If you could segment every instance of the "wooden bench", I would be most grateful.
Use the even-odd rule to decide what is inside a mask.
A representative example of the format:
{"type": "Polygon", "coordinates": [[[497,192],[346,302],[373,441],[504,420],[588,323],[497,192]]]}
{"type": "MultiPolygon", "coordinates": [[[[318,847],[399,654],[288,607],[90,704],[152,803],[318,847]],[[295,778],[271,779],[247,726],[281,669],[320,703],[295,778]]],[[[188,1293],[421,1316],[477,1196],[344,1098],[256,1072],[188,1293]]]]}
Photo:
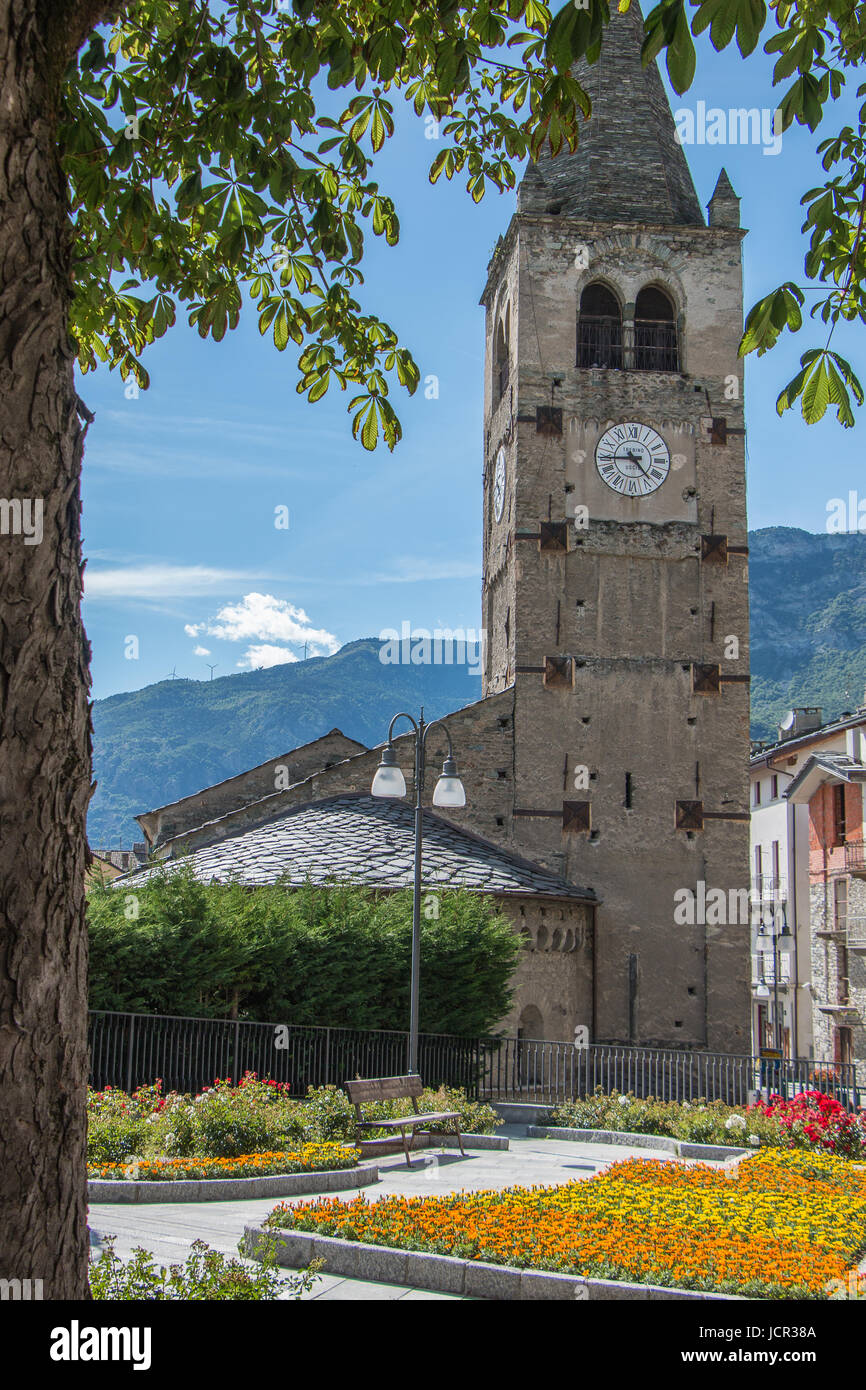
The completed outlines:
{"type": "Polygon", "coordinates": [[[423,1089],[422,1080],[416,1075],[401,1076],[347,1081],[345,1086],[350,1102],[354,1105],[356,1114],[356,1137],[363,1150],[362,1130],[367,1129],[399,1130],[407,1165],[411,1167],[409,1156],[416,1128],[452,1120],[461,1153],[465,1156],[459,1125],[459,1112],[432,1112],[424,1114],[419,1112],[417,1100],[423,1089]],[[374,1102],[411,1097],[414,1114],[388,1119],[376,1119],[368,1120],[363,1117],[362,1106],[374,1102]],[[407,1130],[412,1131],[407,1143],[407,1130]]]}

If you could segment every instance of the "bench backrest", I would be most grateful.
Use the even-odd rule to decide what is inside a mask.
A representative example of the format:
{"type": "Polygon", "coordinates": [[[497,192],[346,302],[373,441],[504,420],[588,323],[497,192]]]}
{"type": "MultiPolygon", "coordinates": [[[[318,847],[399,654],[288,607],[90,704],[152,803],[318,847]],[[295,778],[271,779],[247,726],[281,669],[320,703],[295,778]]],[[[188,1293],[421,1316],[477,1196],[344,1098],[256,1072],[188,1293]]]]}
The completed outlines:
{"type": "Polygon", "coordinates": [[[350,1102],[356,1106],[371,1102],[420,1096],[423,1088],[421,1078],[416,1075],[399,1076],[369,1079],[357,1079],[345,1082],[345,1086],[350,1102]]]}

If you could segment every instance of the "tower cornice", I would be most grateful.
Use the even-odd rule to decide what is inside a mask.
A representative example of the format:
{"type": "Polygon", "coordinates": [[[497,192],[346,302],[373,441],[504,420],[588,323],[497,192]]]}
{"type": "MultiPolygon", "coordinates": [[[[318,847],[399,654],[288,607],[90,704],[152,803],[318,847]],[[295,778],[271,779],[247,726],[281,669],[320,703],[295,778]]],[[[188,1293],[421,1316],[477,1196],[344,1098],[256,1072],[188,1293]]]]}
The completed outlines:
{"type": "Polygon", "coordinates": [[[672,225],[658,223],[608,222],[550,214],[514,212],[504,235],[500,239],[488,265],[488,274],[479,303],[486,306],[492,291],[499,282],[501,266],[507,258],[522,228],[545,228],[552,232],[567,232],[595,240],[602,238],[611,240],[618,239],[622,248],[639,249],[641,236],[691,245],[697,238],[709,245],[741,242],[749,232],[746,228],[715,225],[672,225]]]}

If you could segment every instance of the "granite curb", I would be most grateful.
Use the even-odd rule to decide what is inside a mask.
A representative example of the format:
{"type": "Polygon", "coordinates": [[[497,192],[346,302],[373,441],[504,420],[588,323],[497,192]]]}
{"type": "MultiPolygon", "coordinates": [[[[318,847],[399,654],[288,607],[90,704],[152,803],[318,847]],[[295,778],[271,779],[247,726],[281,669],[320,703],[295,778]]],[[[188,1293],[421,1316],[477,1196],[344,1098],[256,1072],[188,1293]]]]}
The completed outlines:
{"type": "Polygon", "coordinates": [[[402,1285],[483,1300],[506,1301],[526,1300],[565,1301],[665,1301],[669,1300],[746,1301],[738,1296],[596,1279],[542,1271],[534,1271],[423,1252],[403,1250],[318,1235],[314,1233],[249,1225],[244,1227],[244,1254],[255,1259],[262,1242],[273,1241],[276,1263],[281,1267],[304,1268],[313,1260],[320,1260],[322,1274],[402,1285]]]}
{"type": "Polygon", "coordinates": [[[153,1181],[90,1179],[88,1183],[88,1198],[90,1202],[153,1203],[221,1201],[322,1194],[360,1188],[376,1183],[379,1179],[377,1165],[361,1163],[358,1168],[243,1178],[153,1181]]]}
{"type": "Polygon", "coordinates": [[[735,1164],[756,1151],[729,1146],[707,1145],[677,1140],[671,1137],[619,1131],[577,1129],[528,1125],[527,1138],[548,1138],[572,1142],[619,1145],[634,1148],[653,1149],[671,1153],[679,1157],[723,1161],[735,1164]]]}

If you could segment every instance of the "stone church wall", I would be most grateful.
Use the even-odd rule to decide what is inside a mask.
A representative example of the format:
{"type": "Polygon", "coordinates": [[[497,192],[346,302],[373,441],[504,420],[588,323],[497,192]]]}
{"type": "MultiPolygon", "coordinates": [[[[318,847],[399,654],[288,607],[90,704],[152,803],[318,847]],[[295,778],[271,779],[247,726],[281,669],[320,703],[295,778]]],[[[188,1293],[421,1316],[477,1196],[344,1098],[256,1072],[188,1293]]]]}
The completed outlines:
{"type": "Polygon", "coordinates": [[[578,1025],[592,1029],[592,908],[586,904],[525,899],[499,899],[500,905],[521,935],[524,946],[514,979],[514,998],[511,1010],[496,1028],[512,1038],[519,1033],[528,1038],[573,1043],[578,1025]]]}
{"type": "MultiPolygon", "coordinates": [[[[444,716],[453,742],[459,772],[466,788],[467,807],[447,812],[436,810],[436,814],[456,825],[501,845],[507,845],[511,827],[511,786],[513,778],[513,689],[444,716]]],[[[164,847],[174,854],[186,853],[242,832],[286,813],[294,807],[349,792],[369,793],[381,753],[381,747],[346,758],[290,786],[177,835],[164,847]]],[[[434,729],[428,738],[425,807],[430,808],[433,789],[448,747],[442,732],[434,729]]],[[[407,802],[414,800],[414,736],[395,732],[395,748],[407,783],[407,802]]]]}

